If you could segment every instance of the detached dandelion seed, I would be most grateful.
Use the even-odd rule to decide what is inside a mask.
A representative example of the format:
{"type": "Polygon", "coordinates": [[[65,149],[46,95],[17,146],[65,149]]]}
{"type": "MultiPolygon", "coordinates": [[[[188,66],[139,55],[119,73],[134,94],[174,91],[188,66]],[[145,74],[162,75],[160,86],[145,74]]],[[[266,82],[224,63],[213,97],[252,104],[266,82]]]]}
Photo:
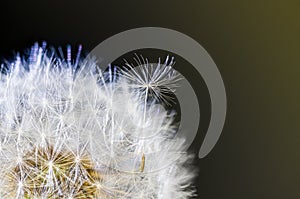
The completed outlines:
{"type": "Polygon", "coordinates": [[[169,105],[173,98],[169,94],[175,91],[176,87],[178,87],[177,83],[180,79],[179,74],[173,69],[173,65],[175,64],[173,56],[171,59],[168,55],[162,64],[160,57],[158,60],[158,64],[149,63],[148,60],[141,56],[136,55],[134,58],[135,63],[131,64],[125,60],[126,61],[125,66],[127,66],[123,72],[123,76],[128,79],[132,88],[135,88],[137,93],[146,98],[151,96],[157,100],[169,105]]]}
{"type": "Polygon", "coordinates": [[[170,139],[169,133],[174,135],[173,116],[156,103],[169,103],[171,99],[166,95],[175,89],[178,77],[171,67],[174,61],[167,58],[164,64],[151,65],[143,58],[137,58],[137,63],[145,63],[139,70],[130,65],[116,77],[114,66],[107,72],[101,71],[93,59],[80,59],[81,45],[76,57],[72,60],[71,47],[67,47],[67,55],[64,59],[64,52],[61,48],[59,56],[55,50],[47,50],[45,42],[40,46],[35,43],[28,58],[22,58],[19,54],[14,61],[1,66],[0,87],[0,198],[11,199],[56,199],[60,198],[71,199],[89,198],[94,199],[184,199],[195,195],[195,189],[190,185],[195,172],[183,165],[193,157],[182,150],[184,143],[183,139],[170,139]]]}

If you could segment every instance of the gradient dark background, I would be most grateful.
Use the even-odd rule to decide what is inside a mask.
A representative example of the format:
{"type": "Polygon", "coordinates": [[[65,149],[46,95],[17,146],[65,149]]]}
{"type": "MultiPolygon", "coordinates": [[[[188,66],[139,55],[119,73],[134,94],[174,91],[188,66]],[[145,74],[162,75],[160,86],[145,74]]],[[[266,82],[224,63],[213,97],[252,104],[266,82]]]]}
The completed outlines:
{"type": "MultiPolygon", "coordinates": [[[[185,33],[199,42],[209,53],[219,68],[223,78],[227,92],[228,102],[228,109],[226,123],[221,138],[212,152],[206,158],[196,161],[200,170],[197,182],[200,199],[300,199],[300,127],[299,123],[300,83],[299,79],[300,71],[300,1],[254,0],[214,0],[182,1],[177,0],[167,1],[127,1],[111,2],[99,0],[91,1],[51,0],[53,1],[13,1],[1,2],[0,7],[1,21],[0,54],[1,58],[12,56],[13,50],[22,51],[37,41],[45,40],[52,45],[59,46],[83,44],[86,52],[90,51],[103,40],[115,34],[128,29],[147,26],[155,26],[169,28],[185,33]]],[[[197,91],[205,93],[205,88],[196,82],[201,83],[201,77],[192,74],[192,69],[181,67],[180,57],[176,67],[188,77],[197,91]]],[[[191,149],[196,152],[204,135],[200,133],[191,149]]]]}

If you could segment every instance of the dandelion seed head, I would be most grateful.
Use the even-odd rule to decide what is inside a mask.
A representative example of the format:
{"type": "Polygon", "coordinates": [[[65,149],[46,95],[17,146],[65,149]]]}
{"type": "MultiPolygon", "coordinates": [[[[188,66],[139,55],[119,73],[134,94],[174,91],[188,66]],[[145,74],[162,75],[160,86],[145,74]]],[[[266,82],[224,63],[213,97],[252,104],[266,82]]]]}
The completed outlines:
{"type": "Polygon", "coordinates": [[[0,87],[0,198],[20,198],[24,199],[43,198],[51,199],[62,198],[97,198],[113,199],[117,198],[130,199],[136,198],[153,199],[183,199],[194,195],[194,189],[189,185],[195,173],[189,168],[184,167],[184,163],[193,158],[183,150],[184,139],[171,136],[177,133],[173,123],[173,116],[160,103],[167,103],[171,100],[168,93],[173,92],[177,84],[178,76],[172,69],[173,59],[167,58],[165,62],[156,66],[148,64],[144,58],[136,58],[138,63],[147,63],[137,70],[131,65],[115,76],[116,68],[111,66],[108,71],[101,71],[93,59],[80,59],[81,45],[74,60],[69,46],[65,56],[61,48],[58,53],[53,50],[48,50],[43,42],[42,47],[35,43],[28,58],[22,58],[19,54],[14,61],[1,66],[0,87]]]}

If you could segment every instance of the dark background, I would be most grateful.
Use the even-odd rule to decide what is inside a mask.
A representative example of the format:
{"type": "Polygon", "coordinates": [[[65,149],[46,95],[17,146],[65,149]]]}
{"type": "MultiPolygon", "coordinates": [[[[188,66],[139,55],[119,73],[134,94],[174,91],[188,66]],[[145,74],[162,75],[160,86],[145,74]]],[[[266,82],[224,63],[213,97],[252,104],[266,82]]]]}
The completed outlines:
{"type": "MultiPolygon", "coordinates": [[[[182,1],[177,0],[167,1],[84,1],[59,0],[45,1],[9,1],[0,3],[1,22],[0,53],[1,58],[10,58],[14,51],[22,51],[32,45],[36,41],[46,40],[50,44],[56,46],[63,46],[70,44],[75,47],[79,44],[83,44],[84,50],[88,52],[105,39],[115,34],[128,29],[147,26],[155,26],[169,28],[185,33],[199,42],[209,53],[219,68],[227,90],[228,104],[227,120],[221,137],[214,149],[206,158],[196,161],[200,170],[197,180],[199,198],[206,199],[300,199],[300,131],[299,118],[300,86],[299,82],[300,68],[299,54],[300,38],[300,1],[254,0],[214,0],[182,1]]],[[[198,85],[201,81],[201,77],[196,76],[187,68],[185,74],[199,92],[205,92],[205,86],[198,85]]],[[[196,151],[204,135],[200,133],[191,149],[196,151]]],[[[184,72],[180,65],[189,64],[179,59],[175,67],[184,72]]]]}

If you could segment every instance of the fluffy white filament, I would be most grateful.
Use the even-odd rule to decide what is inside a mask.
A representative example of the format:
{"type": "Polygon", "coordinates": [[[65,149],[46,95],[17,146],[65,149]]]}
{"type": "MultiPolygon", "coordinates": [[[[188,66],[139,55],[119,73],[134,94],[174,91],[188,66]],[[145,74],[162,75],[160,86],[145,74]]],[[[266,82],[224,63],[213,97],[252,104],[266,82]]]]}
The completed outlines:
{"type": "MultiPolygon", "coordinates": [[[[7,67],[0,77],[0,198],[24,198],[26,179],[20,178],[14,187],[6,176],[17,166],[22,173],[22,168],[35,167],[24,161],[25,154],[51,144],[56,152],[71,151],[76,157],[72,167],[74,175],[70,176],[70,183],[75,181],[81,183],[88,179],[82,171],[80,161],[83,155],[88,155],[103,178],[95,187],[105,193],[105,197],[99,193],[95,198],[153,199],[183,199],[194,196],[194,191],[190,186],[194,173],[183,165],[192,158],[182,150],[184,140],[176,138],[173,123],[173,115],[168,113],[161,104],[167,102],[166,88],[174,87],[177,78],[168,61],[156,68],[152,65],[149,69],[146,65],[139,70],[132,68],[116,74],[113,68],[102,72],[93,60],[71,61],[69,54],[66,59],[59,58],[54,52],[46,51],[44,47],[35,45],[32,49],[29,59],[21,59],[18,55],[14,62],[1,68],[7,67]]],[[[77,198],[74,194],[76,190],[60,188],[59,179],[51,172],[51,168],[55,166],[55,162],[49,161],[46,188],[44,194],[32,193],[32,198],[77,198]],[[51,186],[59,191],[60,195],[49,196],[49,190],[51,186]]]]}

